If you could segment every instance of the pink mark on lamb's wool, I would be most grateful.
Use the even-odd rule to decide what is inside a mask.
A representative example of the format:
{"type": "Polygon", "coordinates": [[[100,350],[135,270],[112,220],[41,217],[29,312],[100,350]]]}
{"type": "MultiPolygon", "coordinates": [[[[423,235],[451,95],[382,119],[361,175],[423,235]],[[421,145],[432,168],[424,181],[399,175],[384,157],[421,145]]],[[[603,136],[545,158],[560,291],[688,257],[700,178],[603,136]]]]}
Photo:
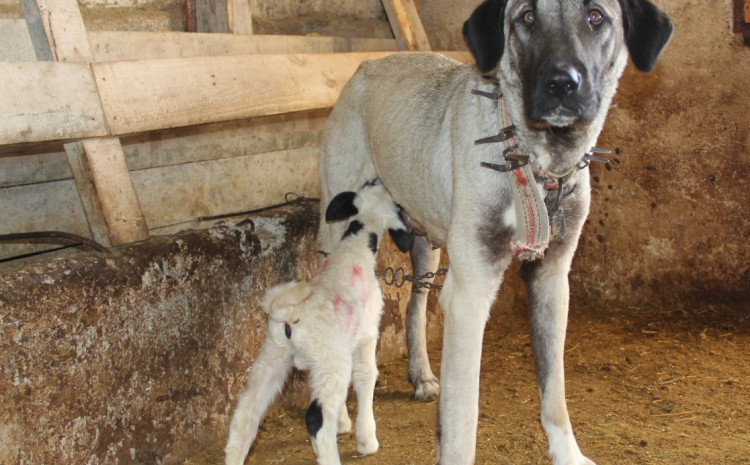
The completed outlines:
{"type": "Polygon", "coordinates": [[[354,309],[352,305],[345,299],[341,295],[337,295],[333,300],[334,307],[337,312],[341,312],[344,311],[350,317],[353,313],[354,309]]]}
{"type": "Polygon", "coordinates": [[[362,267],[358,266],[353,266],[351,272],[350,280],[350,284],[354,287],[359,286],[361,287],[364,283],[364,271],[362,267]]]}
{"type": "Polygon", "coordinates": [[[364,269],[359,266],[353,266],[351,271],[350,282],[352,287],[359,290],[360,294],[360,306],[365,307],[370,295],[370,294],[367,290],[367,283],[365,278],[364,269]]]}

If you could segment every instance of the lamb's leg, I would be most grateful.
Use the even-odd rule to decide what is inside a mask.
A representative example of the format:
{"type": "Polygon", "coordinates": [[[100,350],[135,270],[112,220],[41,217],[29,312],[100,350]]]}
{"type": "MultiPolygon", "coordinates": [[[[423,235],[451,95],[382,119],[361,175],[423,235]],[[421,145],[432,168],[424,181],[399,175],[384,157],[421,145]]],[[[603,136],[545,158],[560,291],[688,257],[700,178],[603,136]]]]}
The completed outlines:
{"type": "Polygon", "coordinates": [[[312,399],[306,415],[306,424],[313,448],[317,457],[318,465],[341,465],[337,444],[337,433],[341,409],[345,404],[351,377],[351,361],[340,357],[325,357],[326,366],[319,362],[310,371],[311,395],[312,399]]]}
{"type": "Polygon", "coordinates": [[[241,395],[230,425],[228,441],[225,447],[225,465],[242,465],[257,434],[258,427],[269,407],[282,389],[292,365],[292,356],[290,347],[277,345],[271,339],[267,338],[260,354],[252,366],[246,389],[241,395]]]}
{"type": "MultiPolygon", "coordinates": [[[[430,364],[427,352],[426,333],[426,313],[428,288],[413,288],[407,308],[406,327],[407,325],[408,367],[407,377],[414,389],[414,395],[416,399],[426,401],[437,400],[440,390],[438,379],[431,370],[430,364]]],[[[428,272],[434,272],[438,269],[440,258],[440,249],[433,250],[431,245],[427,238],[422,236],[416,236],[410,255],[414,276],[420,276],[428,272]]],[[[424,280],[431,283],[433,279],[428,279],[424,280]]]]}
{"type": "Polygon", "coordinates": [[[361,345],[355,353],[354,358],[352,381],[357,398],[358,410],[356,424],[357,449],[360,454],[366,455],[375,453],[379,447],[376,435],[376,427],[373,408],[373,402],[374,390],[378,374],[376,362],[376,348],[377,340],[372,340],[361,345]]]}

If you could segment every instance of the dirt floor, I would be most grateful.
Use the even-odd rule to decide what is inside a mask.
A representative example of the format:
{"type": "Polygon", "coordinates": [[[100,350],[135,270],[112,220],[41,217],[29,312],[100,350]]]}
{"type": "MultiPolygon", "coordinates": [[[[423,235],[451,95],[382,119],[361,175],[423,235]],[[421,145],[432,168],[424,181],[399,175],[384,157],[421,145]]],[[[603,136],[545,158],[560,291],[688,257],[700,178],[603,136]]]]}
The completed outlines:
{"type": "MultiPolygon", "coordinates": [[[[690,311],[682,308],[604,308],[599,304],[571,310],[566,357],[568,406],[579,443],[584,453],[599,464],[677,464],[750,465],[750,307],[708,307],[690,311]]],[[[538,420],[539,403],[526,317],[517,310],[494,311],[485,335],[476,463],[483,464],[548,465],[545,436],[538,420]]],[[[398,359],[381,366],[374,402],[381,451],[370,457],[357,456],[355,439],[350,434],[338,438],[343,464],[433,464],[436,457],[435,434],[437,403],[422,404],[411,399],[411,388],[405,380],[406,359],[398,359]]],[[[267,419],[246,464],[310,464],[315,459],[304,428],[304,408],[281,410],[267,419]]],[[[223,460],[220,444],[185,463],[193,465],[220,465],[223,460]]],[[[439,360],[439,346],[431,348],[431,360],[439,360]]]]}

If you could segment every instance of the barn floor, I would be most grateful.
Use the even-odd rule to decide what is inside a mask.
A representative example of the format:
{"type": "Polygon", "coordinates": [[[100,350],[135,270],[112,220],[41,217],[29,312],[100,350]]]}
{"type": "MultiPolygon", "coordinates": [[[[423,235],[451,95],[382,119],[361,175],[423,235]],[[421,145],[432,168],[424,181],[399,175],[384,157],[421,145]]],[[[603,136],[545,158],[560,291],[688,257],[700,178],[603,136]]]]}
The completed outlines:
{"type": "MultiPolygon", "coordinates": [[[[750,465],[750,312],[747,307],[709,307],[691,311],[680,308],[607,308],[596,304],[571,311],[566,359],[569,408],[581,449],[600,465],[637,464],[681,464],[750,465]]],[[[477,463],[547,465],[545,437],[538,420],[538,398],[526,318],[517,310],[494,310],[485,335],[477,457],[477,463]]],[[[398,359],[381,366],[375,405],[381,451],[371,457],[357,457],[355,439],[347,435],[338,439],[343,464],[434,464],[436,455],[434,436],[438,403],[424,404],[410,399],[411,389],[405,380],[406,360],[398,359]]],[[[246,464],[310,464],[315,458],[306,436],[303,409],[280,410],[267,420],[246,464]]],[[[222,465],[222,443],[185,463],[192,465],[222,465]]],[[[439,347],[432,347],[432,360],[439,360],[439,347]]]]}

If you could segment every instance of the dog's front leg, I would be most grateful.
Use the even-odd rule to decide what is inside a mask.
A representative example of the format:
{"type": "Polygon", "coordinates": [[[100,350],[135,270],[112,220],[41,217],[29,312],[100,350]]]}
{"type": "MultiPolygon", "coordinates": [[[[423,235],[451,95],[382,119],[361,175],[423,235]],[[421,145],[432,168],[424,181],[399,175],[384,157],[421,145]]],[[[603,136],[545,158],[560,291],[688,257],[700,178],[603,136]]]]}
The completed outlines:
{"type": "Polygon", "coordinates": [[[451,265],[439,300],[445,316],[442,357],[440,372],[440,392],[438,436],[439,442],[439,465],[471,465],[475,456],[481,354],[484,328],[507,262],[501,267],[485,266],[483,257],[468,257],[469,253],[451,255],[451,265]]]}
{"type": "MultiPolygon", "coordinates": [[[[426,313],[428,288],[413,288],[407,308],[407,332],[406,336],[409,356],[407,377],[414,389],[414,395],[417,400],[430,401],[437,399],[440,390],[437,377],[432,372],[427,352],[426,331],[426,313]]],[[[414,276],[421,276],[428,272],[434,272],[438,269],[440,257],[440,249],[433,250],[429,240],[423,236],[417,236],[410,252],[414,276]]],[[[422,282],[430,282],[434,279],[426,279],[422,282]]]]}
{"type": "MultiPolygon", "coordinates": [[[[541,421],[549,440],[549,458],[554,465],[596,465],[582,454],[574,436],[565,400],[564,349],[569,303],[569,289],[568,274],[582,225],[585,218],[585,213],[582,217],[567,217],[568,233],[562,243],[554,243],[547,252],[547,257],[540,261],[525,263],[522,269],[522,275],[525,281],[529,298],[531,337],[541,397],[541,421]]],[[[570,211],[588,212],[588,190],[583,189],[580,198],[572,199],[579,202],[576,209],[568,207],[570,211]]]]}

